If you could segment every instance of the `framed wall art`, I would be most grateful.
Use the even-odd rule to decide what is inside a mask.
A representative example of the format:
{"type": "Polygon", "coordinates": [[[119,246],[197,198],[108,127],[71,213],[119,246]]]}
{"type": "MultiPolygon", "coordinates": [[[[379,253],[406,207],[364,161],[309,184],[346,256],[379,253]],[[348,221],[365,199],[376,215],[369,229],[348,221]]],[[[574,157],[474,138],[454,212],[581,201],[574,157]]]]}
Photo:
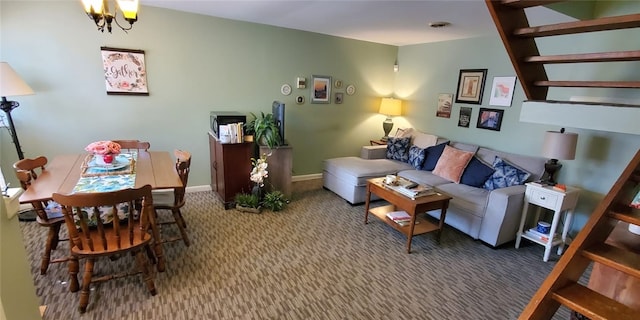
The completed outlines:
{"type": "Polygon", "coordinates": [[[334,102],[336,104],[342,104],[343,100],[343,93],[335,93],[334,102]]]}
{"type": "Polygon", "coordinates": [[[458,126],[461,127],[469,128],[469,125],[471,120],[472,108],[470,107],[460,107],[459,118],[458,126]]]}
{"type": "Polygon", "coordinates": [[[330,76],[323,76],[313,75],[311,85],[312,85],[311,96],[311,103],[322,104],[327,104],[331,102],[331,95],[332,81],[330,76]]]}
{"type": "Polygon", "coordinates": [[[103,64],[106,89],[108,95],[149,95],[147,84],[145,58],[143,50],[122,49],[106,47],[101,47],[101,51],[103,64]]]}
{"type": "Polygon", "coordinates": [[[438,103],[436,115],[438,117],[450,118],[452,106],[453,96],[453,94],[439,94],[438,97],[438,103]]]}
{"type": "Polygon", "coordinates": [[[481,104],[485,79],[486,77],[487,69],[461,69],[459,75],[456,98],[455,103],[481,104]]]}
{"type": "Polygon", "coordinates": [[[490,101],[490,105],[495,106],[504,106],[511,107],[516,80],[516,76],[510,76],[508,77],[494,77],[491,92],[490,101]]]}
{"type": "Polygon", "coordinates": [[[503,118],[504,110],[496,109],[480,108],[477,123],[477,128],[492,130],[496,131],[500,131],[501,125],[503,118]]]}

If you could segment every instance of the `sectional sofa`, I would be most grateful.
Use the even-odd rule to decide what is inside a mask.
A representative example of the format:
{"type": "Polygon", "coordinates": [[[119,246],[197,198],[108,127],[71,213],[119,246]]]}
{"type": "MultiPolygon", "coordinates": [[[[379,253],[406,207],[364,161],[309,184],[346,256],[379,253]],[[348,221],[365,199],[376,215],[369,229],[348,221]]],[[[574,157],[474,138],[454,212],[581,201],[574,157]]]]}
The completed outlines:
{"type": "MultiPolygon", "coordinates": [[[[419,183],[433,186],[438,190],[452,196],[444,223],[492,246],[498,246],[515,239],[524,202],[525,182],[540,179],[547,159],[499,151],[475,145],[452,141],[410,129],[400,130],[396,137],[389,139],[387,146],[363,146],[360,157],[342,157],[324,160],[323,185],[352,204],[359,204],[365,202],[367,179],[394,174],[419,183]]],[[[427,214],[439,218],[439,211],[434,211],[427,214]]]]}

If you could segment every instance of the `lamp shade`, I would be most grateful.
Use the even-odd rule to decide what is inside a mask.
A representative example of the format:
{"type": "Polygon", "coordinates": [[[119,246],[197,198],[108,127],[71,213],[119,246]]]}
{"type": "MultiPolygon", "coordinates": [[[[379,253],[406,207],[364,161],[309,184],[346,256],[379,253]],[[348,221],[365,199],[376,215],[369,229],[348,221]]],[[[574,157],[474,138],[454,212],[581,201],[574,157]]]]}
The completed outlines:
{"type": "Polygon", "coordinates": [[[35,93],[20,77],[12,68],[8,63],[4,62],[0,62],[0,96],[4,97],[11,96],[15,96],[30,95],[35,93]]]}
{"type": "Polygon", "coordinates": [[[542,155],[547,158],[565,160],[573,160],[575,157],[578,135],[577,133],[567,133],[563,130],[559,131],[546,131],[543,144],[542,155]]]}
{"type": "Polygon", "coordinates": [[[384,114],[390,116],[396,116],[401,115],[402,100],[391,98],[383,98],[380,105],[379,113],[384,114]]]}

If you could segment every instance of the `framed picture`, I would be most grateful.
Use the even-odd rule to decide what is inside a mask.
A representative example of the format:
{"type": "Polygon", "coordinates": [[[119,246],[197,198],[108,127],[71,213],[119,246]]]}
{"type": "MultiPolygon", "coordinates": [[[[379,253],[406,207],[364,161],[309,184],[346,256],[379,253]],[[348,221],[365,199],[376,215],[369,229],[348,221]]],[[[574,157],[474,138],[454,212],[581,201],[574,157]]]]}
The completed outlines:
{"type": "Polygon", "coordinates": [[[470,123],[472,111],[472,107],[461,107],[460,109],[458,126],[468,128],[470,123]]]}
{"type": "Polygon", "coordinates": [[[500,131],[504,110],[496,109],[480,108],[477,123],[477,128],[492,130],[496,131],[500,131]]]}
{"type": "Polygon", "coordinates": [[[494,77],[491,92],[490,101],[490,105],[497,106],[505,106],[510,107],[512,103],[512,100],[515,86],[516,78],[515,76],[509,76],[507,77],[494,77]]]}
{"type": "Polygon", "coordinates": [[[456,98],[455,103],[481,104],[485,79],[486,77],[487,69],[461,69],[459,75],[456,98]]]}
{"type": "Polygon", "coordinates": [[[101,47],[101,51],[106,85],[106,90],[108,95],[149,95],[147,86],[145,58],[143,50],[122,49],[106,47],[101,47]]]}
{"type": "Polygon", "coordinates": [[[327,104],[331,102],[331,94],[332,82],[331,77],[327,76],[323,76],[313,75],[312,78],[311,103],[322,104],[327,104]]]}
{"type": "Polygon", "coordinates": [[[450,118],[452,106],[453,96],[453,94],[439,94],[438,99],[438,103],[436,115],[438,117],[450,118]]]}
{"type": "Polygon", "coordinates": [[[343,100],[343,93],[335,93],[335,95],[334,100],[335,104],[342,104],[343,100]]]}

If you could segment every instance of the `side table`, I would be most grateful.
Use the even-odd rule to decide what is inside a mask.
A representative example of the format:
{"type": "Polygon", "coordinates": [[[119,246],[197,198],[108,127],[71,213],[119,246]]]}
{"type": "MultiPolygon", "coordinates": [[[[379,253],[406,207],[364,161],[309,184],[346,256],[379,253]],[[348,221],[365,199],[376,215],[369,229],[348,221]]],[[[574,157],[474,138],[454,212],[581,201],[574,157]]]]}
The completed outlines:
{"type": "Polygon", "coordinates": [[[387,141],[382,140],[378,139],[376,140],[370,140],[370,144],[371,146],[376,145],[387,145],[387,141]]]}
{"type": "Polygon", "coordinates": [[[521,220],[516,239],[515,248],[519,248],[520,243],[522,238],[530,240],[545,247],[543,261],[547,262],[549,258],[552,247],[558,246],[557,254],[561,256],[565,245],[569,243],[568,233],[573,217],[573,211],[576,205],[580,191],[580,189],[573,187],[567,187],[566,192],[559,191],[547,186],[541,186],[531,183],[527,183],[521,220]],[[529,230],[530,227],[525,228],[529,206],[531,204],[537,206],[534,222],[534,227],[539,220],[542,207],[554,211],[549,233],[546,237],[529,230]],[[566,212],[566,216],[563,222],[563,228],[560,238],[556,232],[563,212],[566,212]]]}

